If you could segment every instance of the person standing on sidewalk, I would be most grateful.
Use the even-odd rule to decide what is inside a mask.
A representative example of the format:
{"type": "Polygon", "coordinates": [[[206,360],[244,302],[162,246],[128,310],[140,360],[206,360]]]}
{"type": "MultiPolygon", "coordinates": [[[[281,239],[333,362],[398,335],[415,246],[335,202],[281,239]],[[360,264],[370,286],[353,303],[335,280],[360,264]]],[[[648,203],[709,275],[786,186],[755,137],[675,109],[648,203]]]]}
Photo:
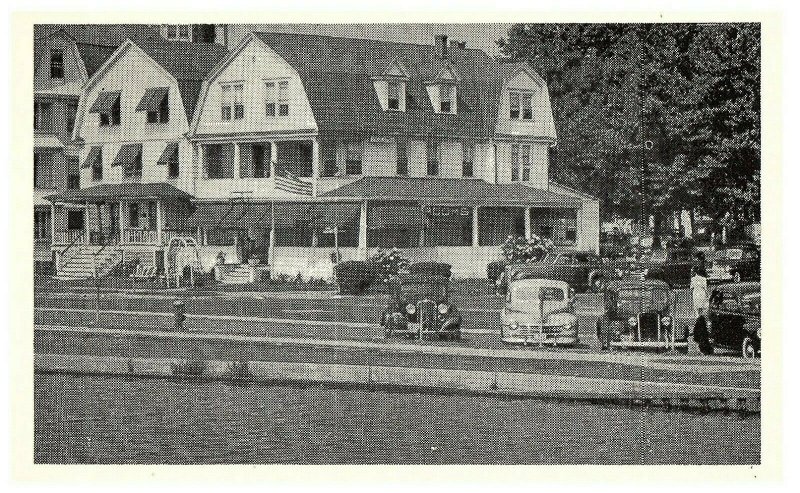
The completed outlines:
{"type": "Polygon", "coordinates": [[[714,351],[709,340],[709,335],[706,320],[706,316],[709,300],[707,279],[705,271],[703,267],[693,267],[690,286],[692,301],[693,313],[696,318],[694,329],[694,338],[698,345],[699,350],[704,354],[710,354],[714,351]]]}

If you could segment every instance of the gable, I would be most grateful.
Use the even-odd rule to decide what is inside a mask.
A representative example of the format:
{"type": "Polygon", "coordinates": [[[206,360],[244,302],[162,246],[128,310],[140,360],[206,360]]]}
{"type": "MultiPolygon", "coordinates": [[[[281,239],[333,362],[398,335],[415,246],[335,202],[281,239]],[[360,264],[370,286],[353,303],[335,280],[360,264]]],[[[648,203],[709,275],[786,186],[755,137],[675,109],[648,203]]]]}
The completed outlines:
{"type": "Polygon", "coordinates": [[[409,78],[409,72],[407,68],[398,60],[394,60],[383,73],[382,75],[386,77],[409,78]]]}

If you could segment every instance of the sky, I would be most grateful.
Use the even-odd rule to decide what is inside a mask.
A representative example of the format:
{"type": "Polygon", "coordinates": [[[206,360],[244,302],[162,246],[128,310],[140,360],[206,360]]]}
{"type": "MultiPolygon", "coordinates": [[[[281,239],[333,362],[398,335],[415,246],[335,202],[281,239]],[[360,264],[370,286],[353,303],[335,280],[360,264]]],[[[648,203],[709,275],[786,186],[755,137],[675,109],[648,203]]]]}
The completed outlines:
{"type": "Polygon", "coordinates": [[[447,35],[449,39],[467,41],[467,48],[478,48],[493,56],[500,54],[495,41],[506,36],[511,24],[453,24],[432,23],[428,24],[270,24],[230,25],[231,46],[235,46],[249,31],[281,32],[338,36],[433,45],[435,35],[440,34],[447,35]]]}

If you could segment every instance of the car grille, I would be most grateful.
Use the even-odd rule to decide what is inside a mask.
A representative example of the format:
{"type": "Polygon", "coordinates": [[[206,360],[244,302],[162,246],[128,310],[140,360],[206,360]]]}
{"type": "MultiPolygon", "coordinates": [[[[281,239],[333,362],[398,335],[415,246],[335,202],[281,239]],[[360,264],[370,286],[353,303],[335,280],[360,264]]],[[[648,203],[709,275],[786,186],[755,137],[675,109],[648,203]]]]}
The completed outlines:
{"type": "Polygon", "coordinates": [[[541,327],[537,325],[520,325],[517,329],[514,334],[521,337],[530,336],[541,333],[548,334],[556,334],[564,330],[562,326],[546,326],[541,327]]]}
{"type": "Polygon", "coordinates": [[[639,315],[639,328],[642,340],[657,340],[659,333],[659,317],[658,313],[643,313],[639,315]]]}
{"type": "Polygon", "coordinates": [[[436,330],[437,308],[436,303],[431,300],[422,300],[417,303],[417,311],[419,319],[419,323],[421,324],[423,330],[436,330]]]}

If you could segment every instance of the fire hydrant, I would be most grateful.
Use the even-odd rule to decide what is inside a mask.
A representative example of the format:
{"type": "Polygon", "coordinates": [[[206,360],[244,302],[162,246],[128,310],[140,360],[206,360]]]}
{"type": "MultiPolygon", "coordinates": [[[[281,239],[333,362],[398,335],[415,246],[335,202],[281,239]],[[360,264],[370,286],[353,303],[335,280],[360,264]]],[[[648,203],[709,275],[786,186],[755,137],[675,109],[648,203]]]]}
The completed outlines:
{"type": "Polygon", "coordinates": [[[186,319],[185,310],[185,304],[182,300],[178,300],[173,303],[174,319],[174,327],[176,331],[184,331],[184,323],[186,319]]]}

